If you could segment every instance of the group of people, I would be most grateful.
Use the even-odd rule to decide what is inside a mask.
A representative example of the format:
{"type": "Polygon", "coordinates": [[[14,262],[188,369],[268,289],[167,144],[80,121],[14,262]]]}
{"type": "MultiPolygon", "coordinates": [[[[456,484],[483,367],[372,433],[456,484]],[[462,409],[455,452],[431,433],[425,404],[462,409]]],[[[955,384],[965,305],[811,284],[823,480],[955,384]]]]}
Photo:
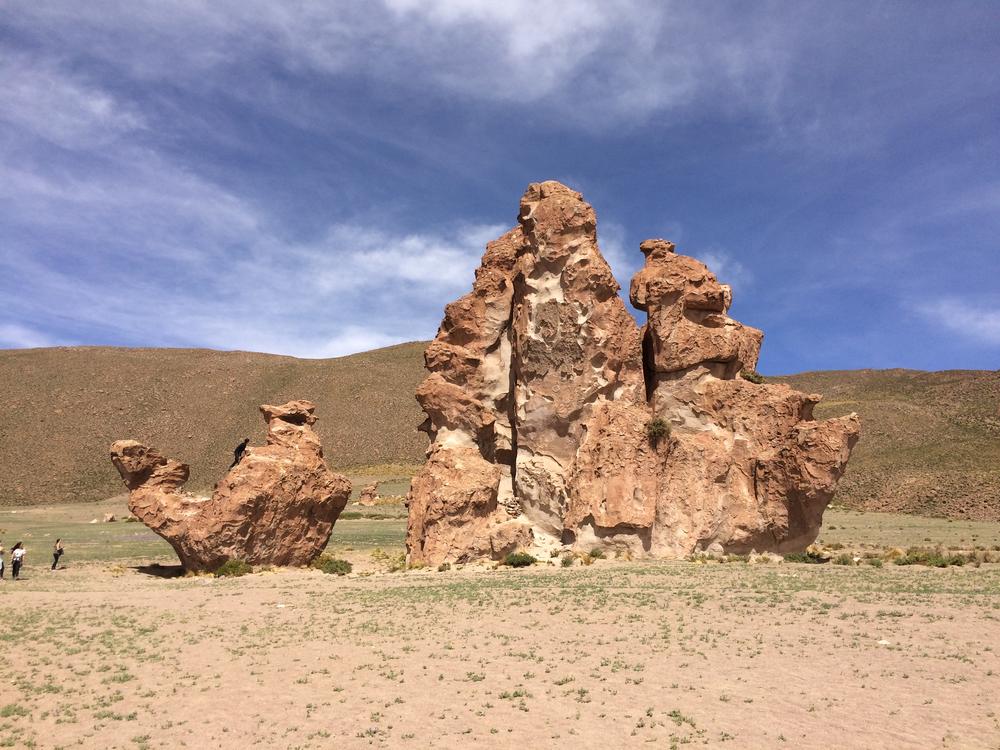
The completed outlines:
{"type": "MultiPolygon", "coordinates": [[[[11,578],[18,581],[26,553],[23,543],[18,541],[10,551],[11,578]]],[[[53,548],[53,560],[51,568],[54,571],[57,567],[60,559],[64,553],[64,548],[61,542],[61,539],[57,539],[53,548]]],[[[5,573],[4,550],[0,541],[0,579],[4,578],[5,573]]]]}
{"type": "MultiPolygon", "coordinates": [[[[19,580],[26,553],[23,543],[18,541],[10,551],[10,560],[11,576],[13,580],[19,580]]],[[[230,468],[238,465],[247,452],[250,438],[245,438],[236,448],[234,452],[234,459],[230,468]]],[[[51,569],[55,571],[59,564],[60,559],[64,553],[64,548],[60,539],[56,539],[53,549],[53,558],[51,569]]],[[[4,578],[6,571],[4,557],[4,547],[0,541],[0,579],[4,578]]]]}

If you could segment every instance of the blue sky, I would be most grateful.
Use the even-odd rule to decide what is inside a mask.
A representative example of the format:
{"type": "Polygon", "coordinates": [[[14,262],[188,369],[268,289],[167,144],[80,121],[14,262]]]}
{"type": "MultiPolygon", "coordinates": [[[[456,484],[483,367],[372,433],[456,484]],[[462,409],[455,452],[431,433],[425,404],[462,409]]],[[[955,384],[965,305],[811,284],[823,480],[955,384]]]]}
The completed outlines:
{"type": "Polygon", "coordinates": [[[557,178],[582,191],[599,213],[599,242],[624,287],[643,259],[637,245],[647,237],[668,237],[735,287],[734,316],[766,331],[760,370],[766,374],[837,368],[999,368],[1000,359],[1000,8],[993,2],[718,2],[403,0],[275,3],[255,0],[32,2],[0,4],[0,347],[87,345],[213,347],[324,358],[434,335],[444,304],[468,290],[484,243],[515,223],[519,198],[528,182],[557,178]]]}

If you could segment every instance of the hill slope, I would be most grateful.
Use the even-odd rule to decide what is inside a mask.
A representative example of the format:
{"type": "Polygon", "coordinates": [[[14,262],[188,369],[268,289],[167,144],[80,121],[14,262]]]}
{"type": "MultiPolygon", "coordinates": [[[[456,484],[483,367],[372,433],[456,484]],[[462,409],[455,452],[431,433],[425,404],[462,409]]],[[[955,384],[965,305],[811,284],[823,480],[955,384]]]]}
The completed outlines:
{"type": "Polygon", "coordinates": [[[956,371],[926,372],[907,370],[820,371],[770,380],[784,382],[803,391],[822,393],[825,399],[816,408],[816,417],[839,416],[856,410],[862,417],[862,437],[838,490],[837,503],[859,509],[901,512],[981,520],[1000,520],[1000,371],[956,371]]]}
{"type": "MultiPolygon", "coordinates": [[[[424,419],[412,396],[423,375],[422,358],[424,343],[416,342],[330,360],[305,360],[261,354],[199,350],[76,348],[0,351],[0,380],[6,408],[0,431],[0,505],[97,500],[122,491],[121,484],[106,454],[113,439],[136,438],[192,465],[191,489],[206,490],[227,470],[233,446],[245,435],[260,443],[266,433],[256,405],[303,397],[315,401],[328,462],[338,468],[422,462],[427,439],[414,428],[424,419]]],[[[769,379],[825,395],[816,416],[834,416],[857,410],[863,421],[863,434],[835,502],[852,507],[1000,521],[1000,371],[923,372],[866,370],[812,373],[769,379]]]]}
{"type": "Polygon", "coordinates": [[[17,505],[101,499],[124,491],[107,451],[114,440],[133,437],[191,465],[190,490],[209,489],[227,471],[235,444],[248,435],[254,444],[262,444],[267,433],[257,405],[304,397],[317,403],[318,429],[329,465],[340,468],[374,464],[423,462],[427,438],[415,428],[424,418],[412,396],[423,375],[423,343],[409,343],[337,359],[307,360],[255,353],[168,349],[70,348],[0,351],[0,380],[5,406],[0,433],[0,504],[17,505]]]}

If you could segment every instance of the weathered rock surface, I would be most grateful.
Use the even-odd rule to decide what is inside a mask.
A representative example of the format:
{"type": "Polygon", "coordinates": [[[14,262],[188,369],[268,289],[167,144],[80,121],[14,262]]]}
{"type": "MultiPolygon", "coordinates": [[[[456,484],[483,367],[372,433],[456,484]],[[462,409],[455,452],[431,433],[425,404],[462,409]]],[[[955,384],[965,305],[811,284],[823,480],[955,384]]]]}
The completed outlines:
{"type": "Polygon", "coordinates": [[[379,497],[378,488],[378,484],[377,482],[364,487],[361,491],[358,498],[358,504],[365,507],[372,507],[378,504],[379,497]]]}
{"type": "Polygon", "coordinates": [[[800,394],[785,386],[753,384],[739,375],[755,368],[763,334],[727,316],[733,293],[698,260],[677,254],[672,243],[650,239],[640,245],[647,263],[631,282],[630,301],[649,318],[640,330],[618,295],[619,287],[597,245],[595,213],[580,194],[554,181],[530,185],[521,202],[518,226],[488,245],[471,292],[446,308],[443,323],[424,357],[429,374],[416,393],[428,417],[423,427],[432,439],[427,463],[410,488],[407,544],[411,561],[432,564],[500,557],[513,549],[551,550],[560,546],[626,548],[633,554],[675,557],[701,551],[800,550],[813,541],[861,429],[856,416],[815,422],[811,411],[820,396],[800,394]],[[665,435],[657,440],[648,431],[657,419],[665,435]]]}
{"type": "Polygon", "coordinates": [[[262,405],[260,409],[269,428],[266,446],[249,448],[240,463],[229,471],[216,486],[211,498],[191,495],[181,490],[189,475],[188,467],[134,440],[117,441],[111,447],[111,458],[130,493],[129,511],[172,545],[187,571],[213,570],[224,562],[235,558],[253,564],[293,566],[308,564],[320,554],[327,543],[336,520],[347,503],[351,488],[348,479],[329,470],[323,459],[322,445],[312,427],[316,420],[313,404],[307,401],[292,401],[280,406],[262,405]]]}

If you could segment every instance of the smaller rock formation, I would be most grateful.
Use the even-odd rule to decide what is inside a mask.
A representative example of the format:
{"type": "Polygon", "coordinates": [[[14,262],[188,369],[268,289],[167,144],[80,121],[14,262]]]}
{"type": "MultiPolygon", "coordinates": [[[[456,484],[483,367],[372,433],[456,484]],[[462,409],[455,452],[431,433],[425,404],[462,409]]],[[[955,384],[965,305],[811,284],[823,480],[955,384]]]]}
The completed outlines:
{"type": "Polygon", "coordinates": [[[377,482],[363,488],[360,494],[357,502],[362,506],[367,507],[372,507],[377,505],[379,500],[378,487],[378,483],[377,482]]]}
{"type": "Polygon", "coordinates": [[[113,513],[108,513],[103,515],[103,522],[108,523],[112,523],[117,521],[116,515],[113,513]]]}
{"type": "Polygon", "coordinates": [[[267,445],[249,448],[242,461],[230,470],[217,484],[211,498],[192,495],[181,490],[189,475],[189,467],[133,440],[116,441],[111,447],[111,459],[130,492],[129,511],[172,545],[187,571],[213,570],[228,560],[237,559],[256,565],[267,564],[287,566],[307,565],[321,553],[350,494],[351,484],[344,476],[331,472],[324,463],[321,443],[312,426],[316,421],[312,402],[292,401],[280,406],[264,405],[259,408],[268,426],[267,445]]]}

